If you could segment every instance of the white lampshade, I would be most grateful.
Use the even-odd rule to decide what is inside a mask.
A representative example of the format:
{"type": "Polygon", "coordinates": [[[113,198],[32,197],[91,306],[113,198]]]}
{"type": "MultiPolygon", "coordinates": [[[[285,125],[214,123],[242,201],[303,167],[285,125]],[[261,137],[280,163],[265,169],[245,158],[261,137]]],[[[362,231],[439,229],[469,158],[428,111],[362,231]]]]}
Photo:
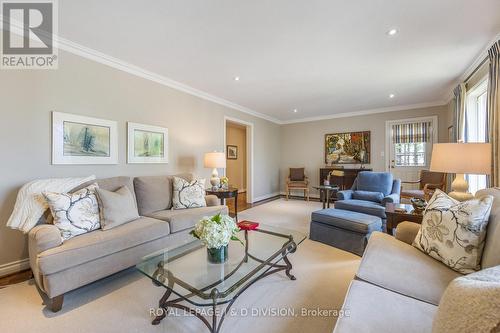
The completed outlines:
{"type": "Polygon", "coordinates": [[[430,166],[430,171],[461,174],[477,174],[486,175],[491,173],[491,144],[487,143],[440,143],[433,146],[432,156],[430,166]]]}
{"type": "Polygon", "coordinates": [[[206,153],[204,156],[204,166],[207,168],[226,168],[226,160],[225,153],[221,152],[209,152],[211,153],[206,153]]]}

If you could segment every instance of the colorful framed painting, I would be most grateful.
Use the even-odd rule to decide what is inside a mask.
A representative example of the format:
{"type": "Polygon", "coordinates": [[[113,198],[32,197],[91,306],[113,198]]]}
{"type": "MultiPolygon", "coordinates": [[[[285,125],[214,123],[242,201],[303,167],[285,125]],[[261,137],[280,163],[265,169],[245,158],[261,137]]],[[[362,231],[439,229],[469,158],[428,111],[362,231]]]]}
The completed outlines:
{"type": "Polygon", "coordinates": [[[370,163],[370,131],[364,131],[362,132],[351,132],[327,134],[325,136],[325,164],[366,164],[370,163]]]}
{"type": "Polygon", "coordinates": [[[128,123],[128,163],[168,163],[168,129],[163,127],[154,126],[129,122],[128,123]]]}
{"type": "Polygon", "coordinates": [[[238,157],[238,147],[234,145],[227,145],[227,159],[234,160],[236,160],[238,157]]]}
{"type": "Polygon", "coordinates": [[[52,112],[52,164],[118,164],[118,141],[117,122],[108,120],[58,112],[52,112]]]}

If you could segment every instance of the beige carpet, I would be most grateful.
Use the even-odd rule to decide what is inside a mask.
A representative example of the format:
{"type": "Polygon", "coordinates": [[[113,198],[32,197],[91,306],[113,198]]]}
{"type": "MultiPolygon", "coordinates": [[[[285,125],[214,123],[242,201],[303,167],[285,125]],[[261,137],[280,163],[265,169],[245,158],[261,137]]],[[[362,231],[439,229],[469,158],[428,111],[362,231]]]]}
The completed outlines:
{"type": "MultiPolygon", "coordinates": [[[[155,306],[163,293],[162,288],[154,287],[149,279],[144,277],[133,269],[130,269],[67,294],[63,308],[60,313],[53,314],[45,308],[31,280],[0,290],[0,332],[49,332],[53,333],[82,332],[163,332],[176,333],[209,332],[197,318],[185,316],[168,317],[158,326],[151,326],[149,309],[155,306]]],[[[302,309],[339,309],[342,304],[347,288],[359,264],[360,257],[307,239],[299,247],[298,251],[290,257],[294,267],[293,274],[297,277],[297,281],[291,281],[283,274],[279,273],[258,282],[248,289],[236,302],[234,307],[240,314],[243,308],[248,310],[249,316],[227,317],[222,328],[222,332],[254,333],[259,332],[273,333],[282,332],[332,332],[336,319],[332,316],[311,316],[301,317],[302,309]],[[264,311],[282,309],[293,309],[298,316],[284,316],[264,315],[264,311]]],[[[264,224],[285,227],[308,232],[310,213],[322,207],[318,203],[290,200],[290,201],[278,200],[248,210],[239,214],[240,220],[245,219],[256,220],[264,224]]]]}

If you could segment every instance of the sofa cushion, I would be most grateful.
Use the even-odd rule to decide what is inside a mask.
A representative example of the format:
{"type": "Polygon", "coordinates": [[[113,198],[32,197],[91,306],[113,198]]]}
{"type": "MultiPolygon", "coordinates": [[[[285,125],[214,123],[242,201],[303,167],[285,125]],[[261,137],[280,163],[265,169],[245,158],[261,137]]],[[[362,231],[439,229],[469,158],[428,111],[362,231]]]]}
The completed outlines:
{"type": "Polygon", "coordinates": [[[61,236],[64,242],[74,237],[101,228],[98,201],[96,196],[97,184],[93,184],[72,193],[43,192],[43,195],[47,201],[53,216],[53,223],[60,231],[61,236]]]}
{"type": "Polygon", "coordinates": [[[355,190],[358,190],[374,192],[382,192],[385,196],[391,194],[393,186],[393,174],[386,172],[377,172],[363,171],[359,172],[355,182],[355,190]]]}
{"type": "Polygon", "coordinates": [[[382,226],[381,218],[375,216],[338,209],[330,208],[313,212],[311,216],[311,221],[319,222],[340,228],[360,233],[367,234],[375,230],[380,231],[382,226]]]}
{"type": "Polygon", "coordinates": [[[500,326],[500,266],[496,266],[458,278],[452,281],[446,290],[440,302],[435,320],[433,324],[433,333],[460,332],[499,332],[500,326]]]}
{"type": "Polygon", "coordinates": [[[134,198],[129,189],[125,186],[122,187],[114,192],[102,189],[96,189],[96,194],[99,202],[99,206],[101,221],[101,228],[104,230],[108,230],[122,224],[135,220],[139,218],[137,207],[134,202],[134,198]]]}
{"type": "Polygon", "coordinates": [[[145,216],[153,212],[160,210],[170,209],[172,205],[172,177],[168,176],[147,176],[145,177],[138,177],[134,178],[134,183],[136,198],[137,196],[138,210],[140,215],[145,216]]]}
{"type": "Polygon", "coordinates": [[[386,217],[385,211],[385,207],[377,203],[369,201],[353,199],[346,200],[340,200],[335,202],[334,206],[338,209],[353,211],[375,216],[385,219],[386,217]]]}
{"type": "Polygon", "coordinates": [[[486,268],[500,265],[500,188],[491,188],[487,189],[481,190],[476,193],[476,197],[480,197],[486,195],[490,195],[494,197],[493,204],[487,228],[486,239],[481,264],[482,268],[486,268]]]}
{"type": "Polygon", "coordinates": [[[215,215],[219,213],[228,215],[228,210],[227,206],[212,206],[208,207],[193,208],[180,210],[164,210],[155,212],[148,215],[149,217],[169,222],[171,232],[173,233],[190,228],[194,227],[195,224],[205,216],[211,216],[215,215]]]}
{"type": "Polygon", "coordinates": [[[38,261],[41,273],[46,275],[54,273],[121,251],[168,235],[170,232],[169,224],[162,221],[150,218],[141,218],[134,221],[127,223],[106,231],[98,230],[78,236],[68,240],[58,247],[52,248],[43,252],[38,255],[38,261]]]}
{"type": "Polygon", "coordinates": [[[412,246],[400,241],[389,235],[375,231],[370,238],[359,268],[356,275],[361,279],[384,288],[436,305],[438,304],[444,291],[450,282],[461,274],[452,270],[443,264],[420,251],[412,246]]]}
{"type": "Polygon", "coordinates": [[[486,234],[486,230],[493,201],[493,197],[488,195],[475,199],[460,202],[452,198],[438,188],[427,205],[422,221],[422,226],[413,243],[415,247],[458,272],[465,274],[479,270],[486,234]]]}
{"type": "Polygon", "coordinates": [[[190,182],[182,178],[178,177],[173,177],[173,190],[172,201],[173,209],[184,209],[206,207],[205,192],[205,179],[197,179],[190,182]]]}
{"type": "Polygon", "coordinates": [[[380,192],[374,192],[358,190],[354,190],[356,191],[353,191],[352,198],[354,199],[368,201],[379,203],[381,203],[384,197],[384,194],[380,192]]]}
{"type": "Polygon", "coordinates": [[[334,333],[362,333],[381,332],[388,333],[392,332],[397,333],[401,332],[412,333],[430,332],[432,328],[432,323],[437,307],[433,305],[411,298],[390,291],[362,281],[353,280],[351,284],[343,306],[344,314],[337,321],[334,333]]]}

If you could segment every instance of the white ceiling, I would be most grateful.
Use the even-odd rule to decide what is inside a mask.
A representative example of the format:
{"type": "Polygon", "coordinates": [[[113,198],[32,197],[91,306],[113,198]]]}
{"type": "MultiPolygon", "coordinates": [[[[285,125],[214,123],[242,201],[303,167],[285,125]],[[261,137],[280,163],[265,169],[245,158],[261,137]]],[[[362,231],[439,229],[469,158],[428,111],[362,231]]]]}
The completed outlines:
{"type": "Polygon", "coordinates": [[[500,0],[321,0],[163,0],[153,1],[109,0],[59,1],[59,36],[218,97],[284,122],[307,118],[425,103],[444,103],[456,81],[500,31],[500,0]],[[395,26],[400,32],[394,38],[385,33],[395,26]],[[397,96],[392,99],[387,98],[392,92],[397,96]],[[238,75],[241,81],[233,81],[238,75]]]}

